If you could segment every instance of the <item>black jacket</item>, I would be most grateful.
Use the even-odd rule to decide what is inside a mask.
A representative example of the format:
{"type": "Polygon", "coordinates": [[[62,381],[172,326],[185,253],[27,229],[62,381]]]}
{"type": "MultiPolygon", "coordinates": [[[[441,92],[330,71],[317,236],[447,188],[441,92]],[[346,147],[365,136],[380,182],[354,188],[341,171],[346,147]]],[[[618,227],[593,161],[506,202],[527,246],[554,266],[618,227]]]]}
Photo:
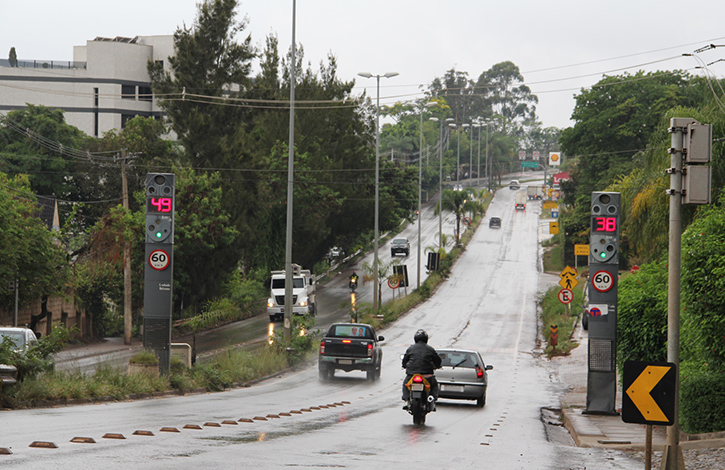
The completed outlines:
{"type": "Polygon", "coordinates": [[[407,374],[433,374],[435,369],[440,368],[442,362],[440,357],[434,348],[423,342],[419,342],[410,346],[407,350],[402,361],[402,365],[406,370],[407,374]]]}

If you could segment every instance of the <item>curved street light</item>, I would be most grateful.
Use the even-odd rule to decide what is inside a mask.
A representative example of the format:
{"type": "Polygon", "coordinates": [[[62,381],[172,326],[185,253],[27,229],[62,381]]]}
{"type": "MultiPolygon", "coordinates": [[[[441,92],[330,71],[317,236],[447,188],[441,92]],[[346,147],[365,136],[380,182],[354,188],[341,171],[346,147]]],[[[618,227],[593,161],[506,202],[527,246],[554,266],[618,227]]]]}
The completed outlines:
{"type": "Polygon", "coordinates": [[[400,74],[396,72],[389,72],[382,75],[376,75],[366,72],[361,72],[357,75],[366,78],[376,77],[376,83],[377,95],[376,102],[376,148],[375,171],[375,210],[374,233],[374,263],[373,267],[374,287],[374,309],[377,310],[379,302],[378,293],[379,284],[378,275],[378,269],[379,261],[378,257],[379,241],[379,145],[380,99],[380,78],[391,78],[400,74]]]}

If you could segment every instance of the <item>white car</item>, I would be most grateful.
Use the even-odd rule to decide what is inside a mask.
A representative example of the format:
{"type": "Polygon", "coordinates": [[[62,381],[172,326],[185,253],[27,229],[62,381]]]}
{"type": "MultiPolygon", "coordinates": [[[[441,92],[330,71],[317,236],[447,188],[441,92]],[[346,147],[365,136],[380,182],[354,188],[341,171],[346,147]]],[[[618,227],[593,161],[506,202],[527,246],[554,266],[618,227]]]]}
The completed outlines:
{"type": "Polygon", "coordinates": [[[37,338],[35,334],[31,329],[19,327],[0,327],[0,341],[7,337],[15,343],[15,351],[24,351],[37,342],[37,338]]]}

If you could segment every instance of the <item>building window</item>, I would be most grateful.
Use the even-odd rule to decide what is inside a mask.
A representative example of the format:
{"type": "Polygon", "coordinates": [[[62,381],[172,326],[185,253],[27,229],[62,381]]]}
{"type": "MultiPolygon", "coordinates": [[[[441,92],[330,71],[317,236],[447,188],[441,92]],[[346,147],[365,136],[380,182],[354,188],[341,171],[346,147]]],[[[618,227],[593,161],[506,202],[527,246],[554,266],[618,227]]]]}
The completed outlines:
{"type": "Polygon", "coordinates": [[[121,119],[122,117],[121,123],[121,127],[122,129],[126,127],[127,122],[135,117],[136,117],[136,115],[130,114],[122,114],[121,119]]]}
{"type": "Polygon", "coordinates": [[[94,137],[99,137],[99,109],[98,111],[99,105],[99,88],[95,87],[93,88],[94,102],[94,109],[93,113],[94,127],[94,137]]]}
{"type": "Polygon", "coordinates": [[[123,99],[135,99],[136,95],[136,87],[133,85],[122,85],[121,88],[122,86],[121,94],[123,99]]]}
{"type": "Polygon", "coordinates": [[[139,92],[139,100],[148,101],[152,101],[152,92],[151,87],[143,86],[139,86],[138,90],[139,92]]]}

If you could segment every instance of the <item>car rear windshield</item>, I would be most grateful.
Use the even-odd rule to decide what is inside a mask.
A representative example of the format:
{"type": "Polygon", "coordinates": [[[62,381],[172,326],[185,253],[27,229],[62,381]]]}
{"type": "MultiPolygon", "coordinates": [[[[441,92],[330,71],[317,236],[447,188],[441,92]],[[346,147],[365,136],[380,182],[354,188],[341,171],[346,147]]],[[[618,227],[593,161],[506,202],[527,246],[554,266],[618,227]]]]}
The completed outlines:
{"type": "Polygon", "coordinates": [[[392,243],[395,244],[406,244],[407,242],[407,240],[405,239],[394,239],[392,243]]]}
{"type": "Polygon", "coordinates": [[[365,326],[355,325],[333,325],[328,332],[328,336],[339,337],[356,337],[360,338],[373,339],[373,334],[370,328],[365,326]]]}
{"type": "Polygon", "coordinates": [[[472,368],[479,364],[475,355],[471,353],[459,352],[443,352],[439,354],[442,360],[442,366],[453,367],[465,367],[472,368]]]}

